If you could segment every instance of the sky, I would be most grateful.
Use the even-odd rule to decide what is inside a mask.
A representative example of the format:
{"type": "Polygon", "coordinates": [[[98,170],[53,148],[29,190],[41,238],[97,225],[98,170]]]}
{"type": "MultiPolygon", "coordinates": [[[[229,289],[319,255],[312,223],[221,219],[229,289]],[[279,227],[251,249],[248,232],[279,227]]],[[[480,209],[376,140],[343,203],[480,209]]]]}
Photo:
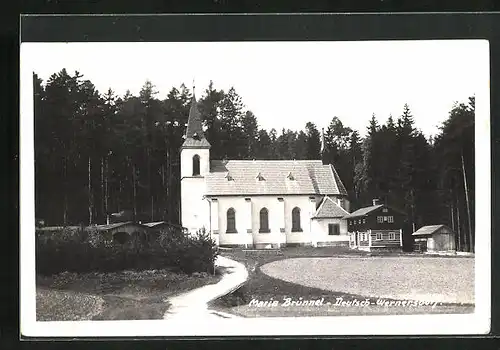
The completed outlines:
{"type": "Polygon", "coordinates": [[[426,136],[435,135],[455,102],[467,102],[469,97],[484,89],[485,84],[490,84],[484,67],[489,64],[487,42],[478,40],[430,41],[282,42],[125,43],[23,43],[22,51],[30,60],[34,70],[44,82],[53,74],[65,67],[71,75],[76,70],[93,83],[102,94],[110,87],[120,97],[128,90],[137,95],[146,80],[150,80],[156,87],[158,98],[164,99],[173,86],[178,87],[183,83],[190,88],[195,84],[198,98],[212,80],[216,89],[228,90],[232,86],[242,98],[246,108],[255,114],[261,128],[303,130],[307,121],[314,122],[319,129],[327,127],[333,117],[337,116],[343,123],[364,135],[370,118],[374,113],[380,124],[385,123],[390,114],[395,118],[401,115],[405,102],[410,106],[416,125],[426,136]]]}

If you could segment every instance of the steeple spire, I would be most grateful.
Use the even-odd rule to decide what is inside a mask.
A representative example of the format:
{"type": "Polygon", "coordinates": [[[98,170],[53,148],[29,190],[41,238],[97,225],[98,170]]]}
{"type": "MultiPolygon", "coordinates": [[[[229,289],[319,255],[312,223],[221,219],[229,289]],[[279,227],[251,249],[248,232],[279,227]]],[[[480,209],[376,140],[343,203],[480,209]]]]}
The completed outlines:
{"type": "Polygon", "coordinates": [[[193,81],[193,93],[192,97],[190,110],[186,129],[185,140],[182,147],[208,148],[211,147],[209,143],[206,139],[203,131],[202,120],[201,116],[197,107],[197,103],[195,95],[195,91],[194,78],[193,81]]]}

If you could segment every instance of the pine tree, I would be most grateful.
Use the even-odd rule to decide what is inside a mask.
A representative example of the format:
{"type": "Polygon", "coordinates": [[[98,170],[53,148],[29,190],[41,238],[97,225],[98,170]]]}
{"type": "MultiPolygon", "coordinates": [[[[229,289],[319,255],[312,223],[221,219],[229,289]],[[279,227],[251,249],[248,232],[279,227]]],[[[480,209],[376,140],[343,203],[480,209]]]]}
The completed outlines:
{"type": "Polygon", "coordinates": [[[242,138],[245,147],[243,157],[245,159],[253,159],[256,153],[258,138],[258,125],[257,120],[255,116],[251,111],[247,111],[243,117],[241,123],[242,134],[242,138]]]}
{"type": "Polygon", "coordinates": [[[316,160],[321,158],[320,152],[321,148],[321,136],[315,124],[310,122],[308,122],[305,127],[306,131],[306,159],[316,160]]]}
{"type": "Polygon", "coordinates": [[[211,80],[208,87],[205,91],[203,96],[199,101],[198,107],[206,128],[205,132],[205,136],[210,144],[211,146],[211,156],[215,159],[222,159],[223,156],[221,148],[221,139],[220,134],[221,124],[220,107],[224,96],[224,92],[215,89],[211,80]]]}

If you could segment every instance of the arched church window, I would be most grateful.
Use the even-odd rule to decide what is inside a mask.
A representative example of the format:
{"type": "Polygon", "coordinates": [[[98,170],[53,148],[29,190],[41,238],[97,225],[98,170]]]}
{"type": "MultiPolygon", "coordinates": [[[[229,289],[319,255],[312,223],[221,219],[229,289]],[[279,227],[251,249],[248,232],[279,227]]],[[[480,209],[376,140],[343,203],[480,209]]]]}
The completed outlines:
{"type": "Polygon", "coordinates": [[[259,232],[262,233],[266,233],[270,232],[269,228],[269,224],[268,211],[266,208],[262,208],[260,211],[260,227],[259,232]]]}
{"type": "Polygon", "coordinates": [[[198,155],[194,155],[193,158],[193,176],[201,175],[200,174],[200,157],[198,155]]]}
{"type": "Polygon", "coordinates": [[[226,233],[235,233],[237,232],[236,229],[235,214],[235,210],[233,208],[229,208],[227,211],[227,224],[226,233]]]}
{"type": "Polygon", "coordinates": [[[300,208],[296,207],[292,210],[292,232],[300,232],[302,231],[300,221],[300,208]]]}

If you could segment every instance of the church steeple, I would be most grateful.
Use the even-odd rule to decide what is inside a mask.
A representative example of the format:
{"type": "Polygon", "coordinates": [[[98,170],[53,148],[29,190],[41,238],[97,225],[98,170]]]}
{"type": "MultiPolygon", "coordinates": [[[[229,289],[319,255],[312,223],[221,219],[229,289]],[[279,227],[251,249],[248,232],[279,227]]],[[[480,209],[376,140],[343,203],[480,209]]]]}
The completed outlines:
{"type": "Polygon", "coordinates": [[[203,130],[202,124],[202,120],[201,116],[197,107],[197,103],[195,95],[195,88],[193,83],[193,93],[186,131],[185,140],[182,146],[184,148],[210,148],[210,143],[206,139],[203,130]]]}

